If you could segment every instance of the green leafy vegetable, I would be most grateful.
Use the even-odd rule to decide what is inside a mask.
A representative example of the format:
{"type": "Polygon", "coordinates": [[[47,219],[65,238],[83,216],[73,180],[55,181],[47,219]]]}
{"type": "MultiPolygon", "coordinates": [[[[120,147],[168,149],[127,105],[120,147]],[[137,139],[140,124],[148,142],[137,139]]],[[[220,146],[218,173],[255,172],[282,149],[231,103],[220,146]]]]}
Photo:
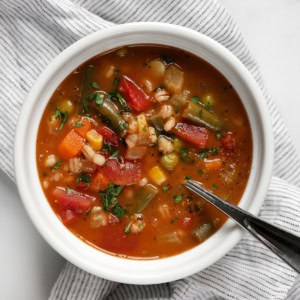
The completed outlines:
{"type": "Polygon", "coordinates": [[[197,152],[197,155],[202,159],[206,158],[208,157],[208,153],[209,154],[214,156],[218,154],[218,149],[216,148],[205,148],[201,149],[201,151],[197,152]]]}
{"type": "Polygon", "coordinates": [[[180,203],[183,199],[183,195],[174,195],[173,197],[174,201],[176,204],[180,203]]]}
{"type": "Polygon", "coordinates": [[[162,186],[162,191],[166,193],[169,189],[169,187],[167,186],[162,186]]]}
{"type": "Polygon", "coordinates": [[[91,182],[91,175],[86,173],[81,173],[79,177],[77,178],[76,182],[82,182],[88,184],[91,182]]]}
{"type": "Polygon", "coordinates": [[[189,158],[188,148],[187,148],[183,147],[185,148],[180,149],[180,157],[183,162],[190,162],[191,160],[190,156],[189,158]]]}
{"type": "Polygon", "coordinates": [[[60,120],[61,121],[60,125],[58,129],[59,131],[62,130],[63,127],[67,121],[68,117],[68,112],[66,111],[64,112],[60,111],[60,109],[56,107],[55,112],[55,118],[60,120]]]}
{"type": "Polygon", "coordinates": [[[111,156],[111,157],[115,157],[115,158],[119,156],[119,150],[114,151],[111,156]]]}
{"type": "Polygon", "coordinates": [[[106,190],[99,192],[102,196],[102,202],[104,210],[112,212],[112,214],[116,215],[120,219],[122,218],[125,213],[127,213],[128,212],[124,209],[122,207],[117,201],[117,198],[121,192],[123,188],[123,186],[121,186],[110,183],[107,188],[106,190]]]}
{"type": "Polygon", "coordinates": [[[92,82],[92,87],[95,89],[99,89],[100,87],[100,85],[96,82],[92,82]]]}
{"type": "Polygon", "coordinates": [[[211,188],[214,190],[218,189],[218,186],[216,184],[212,184],[211,188]]]}
{"type": "Polygon", "coordinates": [[[97,105],[102,106],[103,105],[104,95],[102,94],[96,94],[95,98],[95,102],[97,105]]]}
{"type": "Polygon", "coordinates": [[[195,103],[199,103],[199,98],[196,96],[192,97],[191,96],[190,100],[195,103]]]}
{"type": "Polygon", "coordinates": [[[160,59],[168,65],[169,64],[175,63],[174,62],[173,58],[170,57],[166,55],[162,55],[161,54],[160,59]]]}
{"type": "Polygon", "coordinates": [[[54,170],[58,170],[59,169],[62,162],[62,160],[58,160],[54,165],[52,168],[54,170]]]}
{"type": "Polygon", "coordinates": [[[66,193],[68,194],[72,194],[73,193],[69,186],[67,186],[66,189],[66,193]]]}
{"type": "Polygon", "coordinates": [[[91,99],[91,90],[92,86],[91,81],[93,75],[94,69],[92,65],[89,65],[84,68],[82,78],[79,103],[79,108],[78,112],[81,114],[85,114],[89,112],[89,108],[91,99]]]}
{"type": "Polygon", "coordinates": [[[131,223],[126,225],[124,230],[125,234],[129,234],[130,233],[131,223]]]}

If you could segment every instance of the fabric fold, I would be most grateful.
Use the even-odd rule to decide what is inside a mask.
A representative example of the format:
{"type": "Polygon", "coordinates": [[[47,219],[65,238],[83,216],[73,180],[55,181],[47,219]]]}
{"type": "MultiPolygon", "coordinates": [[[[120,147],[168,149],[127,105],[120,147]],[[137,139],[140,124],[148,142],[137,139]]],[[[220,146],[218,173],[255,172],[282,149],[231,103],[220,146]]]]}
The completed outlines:
{"type": "MultiPolygon", "coordinates": [[[[18,116],[23,102],[31,87],[43,69],[64,49],[81,38],[93,32],[121,23],[144,21],[153,21],[171,23],[189,27],[214,39],[230,50],[248,69],[259,85],[267,102],[272,120],[275,144],[275,155],[274,174],[268,194],[260,213],[260,217],[291,232],[299,234],[300,220],[300,166],[298,157],[276,105],[266,91],[259,69],[234,21],[228,13],[218,2],[211,0],[168,0],[164,1],[156,0],[150,1],[139,0],[48,0],[1,0],[0,5],[0,83],[1,87],[0,98],[0,168],[14,181],[13,150],[13,139],[18,116]]],[[[246,234],[239,244],[224,257],[210,267],[190,277],[167,284],[146,286],[123,285],[93,276],[69,263],[63,269],[52,290],[50,299],[164,299],[287,299],[297,299],[300,292],[299,279],[291,291],[297,274],[251,237],[246,234]]]]}

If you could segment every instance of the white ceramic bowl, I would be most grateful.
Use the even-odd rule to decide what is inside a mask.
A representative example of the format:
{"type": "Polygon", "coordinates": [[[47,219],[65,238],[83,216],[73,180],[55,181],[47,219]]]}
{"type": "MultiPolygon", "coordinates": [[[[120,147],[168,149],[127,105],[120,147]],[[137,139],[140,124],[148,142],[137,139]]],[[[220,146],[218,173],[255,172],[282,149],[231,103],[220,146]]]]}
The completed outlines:
{"type": "Polygon", "coordinates": [[[71,233],[58,219],[48,203],[39,182],[36,161],[36,141],[38,128],[42,114],[48,101],[57,87],[75,68],[95,55],[120,46],[134,44],[156,44],[172,46],[188,51],[200,57],[210,63],[224,75],[235,88],[242,100],[248,115],[252,129],[253,147],[253,161],[248,184],[239,206],[254,214],[258,213],[265,197],[271,176],[273,160],[273,143],[271,123],[265,101],[256,83],[248,71],[234,55],[218,43],[207,37],[194,31],[179,26],[157,23],[134,23],[117,26],[94,33],[80,40],[65,50],[53,60],[36,81],[24,104],[20,115],[15,138],[15,168],[17,183],[20,195],[26,209],[38,231],[53,248],[69,261],[88,272],[107,279],[119,282],[137,284],[150,284],[168,282],[188,276],[202,270],[217,261],[236,245],[243,235],[243,231],[231,221],[227,221],[223,227],[202,244],[188,251],[172,257],[154,260],[129,260],[107,254],[88,245],[71,233]]]}

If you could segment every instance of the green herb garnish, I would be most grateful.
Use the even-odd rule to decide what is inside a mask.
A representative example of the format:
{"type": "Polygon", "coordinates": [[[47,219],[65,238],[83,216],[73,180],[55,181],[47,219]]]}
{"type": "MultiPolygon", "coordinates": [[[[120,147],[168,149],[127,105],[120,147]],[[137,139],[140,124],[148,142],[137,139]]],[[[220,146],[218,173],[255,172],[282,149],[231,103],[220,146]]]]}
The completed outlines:
{"type": "Polygon", "coordinates": [[[191,180],[192,178],[192,176],[185,176],[185,180],[191,180]]]}
{"type": "Polygon", "coordinates": [[[208,157],[208,153],[209,154],[214,156],[218,154],[218,149],[216,148],[203,148],[201,151],[197,152],[197,155],[202,159],[206,158],[208,157]]]}
{"type": "Polygon", "coordinates": [[[95,89],[99,89],[100,87],[100,85],[96,82],[92,82],[92,87],[95,89]]]}
{"type": "Polygon", "coordinates": [[[198,171],[197,169],[197,173],[200,175],[203,175],[203,171],[199,169],[198,171]]]}
{"type": "Polygon", "coordinates": [[[166,55],[162,55],[161,54],[160,59],[168,65],[169,64],[175,63],[174,62],[173,58],[170,57],[166,55]]]}
{"type": "Polygon", "coordinates": [[[95,102],[97,105],[102,106],[103,105],[104,95],[102,94],[96,94],[95,98],[95,102]]]}
{"type": "Polygon", "coordinates": [[[81,173],[80,175],[76,180],[76,182],[82,182],[88,184],[91,182],[91,175],[86,173],[81,173]]]}
{"type": "Polygon", "coordinates": [[[75,122],[75,127],[78,128],[82,127],[84,124],[80,122],[75,122]]]}
{"type": "Polygon", "coordinates": [[[183,199],[183,195],[174,195],[173,197],[174,201],[176,204],[180,203],[183,199]]]}
{"type": "Polygon", "coordinates": [[[198,205],[195,204],[194,207],[194,211],[197,212],[201,209],[199,208],[198,205]]]}
{"type": "Polygon", "coordinates": [[[119,150],[114,151],[111,156],[111,157],[115,157],[115,158],[119,156],[119,150]]]}
{"type": "Polygon", "coordinates": [[[185,148],[185,147],[181,149],[180,152],[180,157],[183,162],[189,162],[190,160],[190,158],[188,152],[188,148],[185,148]]]}
{"type": "Polygon", "coordinates": [[[117,74],[119,74],[120,70],[118,69],[114,69],[114,73],[117,74]]]}
{"type": "Polygon", "coordinates": [[[123,188],[123,186],[121,186],[110,183],[107,188],[106,190],[99,192],[102,196],[102,202],[104,210],[112,212],[112,214],[116,215],[120,220],[123,216],[127,211],[124,209],[122,207],[117,201],[117,198],[121,192],[123,188]]]}
{"type": "Polygon", "coordinates": [[[216,184],[212,184],[211,188],[214,190],[218,189],[218,186],[216,184]]]}
{"type": "Polygon", "coordinates": [[[199,103],[199,97],[195,96],[191,97],[190,100],[194,103],[199,103]]]}
{"type": "Polygon", "coordinates": [[[125,234],[129,234],[130,232],[131,224],[127,224],[129,225],[126,225],[124,230],[125,234]]]}
{"type": "Polygon", "coordinates": [[[167,186],[162,186],[162,191],[166,193],[169,189],[169,187],[167,186]]]}
{"type": "Polygon", "coordinates": [[[62,160],[58,160],[54,165],[52,168],[54,170],[58,170],[59,169],[62,162],[62,160]]]}
{"type": "Polygon", "coordinates": [[[66,189],[66,193],[69,194],[73,194],[72,189],[71,191],[70,187],[67,186],[66,189]]]}
{"type": "Polygon", "coordinates": [[[58,129],[59,131],[62,130],[63,127],[67,121],[68,117],[68,112],[66,111],[64,112],[60,111],[60,109],[56,107],[55,112],[55,118],[60,120],[61,121],[60,125],[58,129]]]}
{"type": "Polygon", "coordinates": [[[220,132],[216,132],[215,135],[215,136],[217,139],[221,139],[221,135],[222,136],[220,132]]]}

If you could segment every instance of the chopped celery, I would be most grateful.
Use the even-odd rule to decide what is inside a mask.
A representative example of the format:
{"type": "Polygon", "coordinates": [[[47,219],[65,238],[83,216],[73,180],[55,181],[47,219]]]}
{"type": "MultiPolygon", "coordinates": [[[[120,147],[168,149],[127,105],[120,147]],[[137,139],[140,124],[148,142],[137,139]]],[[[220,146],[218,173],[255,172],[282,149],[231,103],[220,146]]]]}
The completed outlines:
{"type": "Polygon", "coordinates": [[[213,113],[211,112],[201,105],[196,103],[190,102],[189,103],[187,107],[184,111],[182,116],[186,119],[198,125],[204,125],[214,130],[221,130],[223,127],[223,121],[217,116],[213,113]]]}
{"type": "Polygon", "coordinates": [[[138,213],[142,212],[153,199],[154,199],[158,192],[158,189],[154,186],[150,184],[147,184],[147,185],[140,187],[135,191],[134,196],[135,202],[132,206],[130,210],[130,213],[135,214],[133,213],[138,213]]]}
{"type": "Polygon", "coordinates": [[[202,242],[206,239],[213,233],[214,229],[214,228],[211,222],[207,222],[198,227],[193,233],[196,238],[201,242],[202,242]]]}
{"type": "Polygon", "coordinates": [[[167,234],[166,234],[159,237],[159,241],[170,244],[180,244],[181,242],[180,238],[178,237],[178,233],[176,232],[172,232],[167,234]]]}

